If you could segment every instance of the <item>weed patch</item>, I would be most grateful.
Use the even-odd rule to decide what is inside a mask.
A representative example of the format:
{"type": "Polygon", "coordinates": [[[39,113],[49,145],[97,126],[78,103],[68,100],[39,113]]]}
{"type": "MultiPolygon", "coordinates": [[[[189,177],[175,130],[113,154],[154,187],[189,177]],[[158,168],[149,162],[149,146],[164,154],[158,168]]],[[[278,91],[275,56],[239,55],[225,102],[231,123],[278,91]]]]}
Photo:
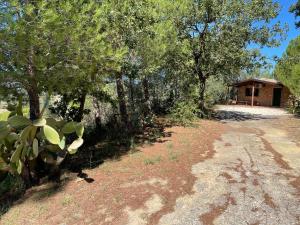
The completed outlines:
{"type": "Polygon", "coordinates": [[[173,151],[169,151],[168,153],[168,157],[170,161],[173,161],[178,162],[178,160],[179,154],[173,151]]]}
{"type": "Polygon", "coordinates": [[[148,158],[144,160],[145,165],[153,165],[158,163],[161,162],[162,159],[161,156],[157,156],[153,158],[148,158]]]}
{"type": "Polygon", "coordinates": [[[167,143],[166,147],[168,148],[166,149],[170,149],[168,150],[173,149],[174,145],[173,147],[173,143],[167,143]]]}
{"type": "Polygon", "coordinates": [[[65,195],[62,200],[62,204],[63,206],[67,206],[71,204],[73,200],[72,196],[68,195],[65,195]]]}

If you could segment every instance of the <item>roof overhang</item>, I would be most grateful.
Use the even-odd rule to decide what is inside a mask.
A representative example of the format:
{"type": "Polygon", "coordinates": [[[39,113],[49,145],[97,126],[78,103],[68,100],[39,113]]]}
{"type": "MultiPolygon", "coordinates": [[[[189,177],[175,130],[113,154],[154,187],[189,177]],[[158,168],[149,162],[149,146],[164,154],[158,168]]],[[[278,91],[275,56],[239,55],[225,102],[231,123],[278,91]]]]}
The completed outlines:
{"type": "Polygon", "coordinates": [[[254,78],[250,78],[252,79],[243,80],[238,82],[232,85],[236,87],[243,86],[251,84],[259,83],[263,84],[278,85],[282,85],[281,82],[274,80],[269,79],[271,80],[254,78]]]}

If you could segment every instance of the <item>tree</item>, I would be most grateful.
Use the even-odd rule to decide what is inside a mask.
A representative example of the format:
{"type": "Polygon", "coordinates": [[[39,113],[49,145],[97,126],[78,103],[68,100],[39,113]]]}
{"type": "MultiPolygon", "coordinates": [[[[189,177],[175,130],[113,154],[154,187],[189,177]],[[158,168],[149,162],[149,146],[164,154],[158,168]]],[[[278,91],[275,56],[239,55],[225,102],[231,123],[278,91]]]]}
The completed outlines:
{"type": "MultiPolygon", "coordinates": [[[[295,14],[295,17],[299,17],[300,15],[300,0],[298,0],[297,3],[293,4],[290,8],[290,12],[295,14]]],[[[296,22],[296,27],[299,28],[300,26],[300,21],[296,22]]]]}
{"type": "Polygon", "coordinates": [[[43,92],[55,92],[55,94],[63,94],[73,95],[79,104],[78,113],[75,119],[81,121],[86,96],[95,84],[101,81],[100,77],[104,76],[108,70],[112,70],[118,67],[118,58],[122,53],[122,49],[113,50],[109,40],[108,30],[106,26],[108,18],[104,16],[102,4],[94,1],[17,1],[9,0],[1,3],[0,14],[0,35],[1,39],[0,44],[0,72],[2,87],[6,88],[8,83],[14,85],[15,89],[22,89],[26,90],[29,98],[30,112],[30,118],[33,120],[39,117],[40,113],[40,108],[39,95],[43,92]]]}
{"type": "Polygon", "coordinates": [[[148,81],[146,77],[149,73],[151,66],[154,67],[154,61],[149,56],[154,53],[159,53],[157,48],[153,49],[152,50],[154,38],[157,35],[153,29],[154,25],[157,23],[156,12],[156,4],[160,1],[152,0],[142,1],[126,0],[121,2],[116,0],[117,1],[106,1],[104,5],[106,16],[109,19],[107,25],[111,31],[110,38],[114,49],[124,49],[125,54],[121,60],[121,64],[119,69],[111,72],[115,77],[119,105],[119,109],[122,123],[127,130],[130,130],[131,125],[129,119],[126,95],[126,89],[124,83],[128,77],[130,81],[131,99],[133,95],[133,80],[136,78],[142,78],[144,86],[145,102],[148,102],[149,96],[149,92],[147,91],[148,81]]]}
{"type": "MultiPolygon", "coordinates": [[[[143,103],[142,110],[145,117],[151,116],[151,89],[153,76],[157,73],[159,73],[164,64],[164,57],[166,54],[167,44],[170,40],[168,37],[169,33],[173,31],[173,25],[169,19],[164,17],[164,12],[158,12],[154,6],[148,11],[148,19],[152,22],[144,24],[144,31],[140,33],[137,37],[137,41],[136,45],[133,50],[136,54],[137,66],[137,71],[138,77],[141,81],[141,85],[143,90],[143,103]]],[[[156,8],[160,3],[159,1],[156,5],[156,8]]]]}
{"type": "Polygon", "coordinates": [[[190,68],[195,79],[197,79],[199,86],[198,102],[200,110],[205,110],[205,103],[204,98],[207,79],[212,76],[217,77],[225,77],[234,76],[239,73],[242,69],[249,68],[258,63],[261,59],[258,51],[250,48],[248,44],[256,44],[260,46],[275,46],[279,44],[277,38],[282,32],[279,22],[272,26],[268,24],[270,20],[274,18],[278,15],[279,5],[268,0],[250,1],[227,1],[213,0],[191,1],[184,1],[178,0],[176,5],[172,3],[175,27],[178,27],[178,35],[179,39],[188,41],[189,55],[191,61],[190,68]]]}
{"type": "Polygon", "coordinates": [[[294,95],[299,98],[300,96],[300,36],[290,42],[285,53],[284,54],[277,64],[274,72],[277,79],[279,79],[283,84],[289,88],[293,95],[294,95]]]}

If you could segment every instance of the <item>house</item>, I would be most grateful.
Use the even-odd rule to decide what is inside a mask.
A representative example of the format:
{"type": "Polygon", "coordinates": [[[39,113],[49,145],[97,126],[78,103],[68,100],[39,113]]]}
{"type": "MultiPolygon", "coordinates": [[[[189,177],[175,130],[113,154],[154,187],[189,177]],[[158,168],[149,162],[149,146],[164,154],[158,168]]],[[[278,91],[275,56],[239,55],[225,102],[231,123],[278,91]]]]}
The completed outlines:
{"type": "Polygon", "coordinates": [[[239,82],[234,85],[236,89],[236,100],[238,104],[252,105],[253,106],[285,107],[288,105],[288,101],[290,94],[290,90],[278,81],[274,79],[262,78],[253,78],[251,79],[243,80],[239,82]]]}

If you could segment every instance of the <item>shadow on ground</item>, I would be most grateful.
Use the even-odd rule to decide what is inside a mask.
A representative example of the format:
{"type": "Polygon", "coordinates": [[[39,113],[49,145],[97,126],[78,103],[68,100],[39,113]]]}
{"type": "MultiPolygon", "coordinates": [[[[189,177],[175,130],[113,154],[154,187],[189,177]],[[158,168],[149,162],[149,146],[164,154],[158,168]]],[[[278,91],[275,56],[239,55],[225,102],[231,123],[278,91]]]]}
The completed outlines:
{"type": "Polygon", "coordinates": [[[274,119],[277,117],[275,116],[269,116],[258,114],[254,114],[243,112],[233,111],[217,110],[219,111],[215,111],[212,116],[213,118],[219,121],[235,121],[239,122],[240,121],[255,120],[274,119]]]}
{"type": "Polygon", "coordinates": [[[130,135],[114,135],[110,137],[99,137],[99,132],[89,136],[89,140],[86,141],[86,145],[76,154],[66,159],[62,165],[62,168],[74,172],[78,173],[78,177],[85,176],[82,170],[87,169],[92,169],[97,167],[103,163],[107,160],[119,161],[121,157],[128,154],[128,153],[133,154],[140,151],[137,149],[144,144],[152,145],[155,143],[160,143],[168,141],[161,138],[171,137],[172,132],[167,132],[164,130],[172,125],[165,122],[160,122],[156,121],[154,125],[150,127],[146,127],[143,131],[135,132],[130,135]]]}

